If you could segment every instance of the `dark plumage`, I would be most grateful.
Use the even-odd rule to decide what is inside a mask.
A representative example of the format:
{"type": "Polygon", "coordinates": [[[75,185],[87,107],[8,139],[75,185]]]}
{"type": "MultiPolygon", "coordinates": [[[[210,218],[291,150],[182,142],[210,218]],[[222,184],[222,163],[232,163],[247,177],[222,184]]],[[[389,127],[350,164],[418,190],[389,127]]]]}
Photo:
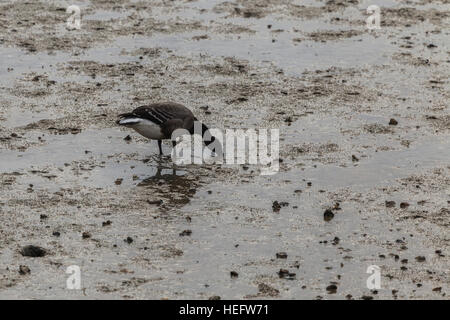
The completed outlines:
{"type": "MultiPolygon", "coordinates": [[[[183,129],[187,130],[192,134],[194,134],[194,122],[198,121],[191,111],[183,105],[172,102],[162,102],[139,107],[129,113],[120,114],[117,124],[132,128],[148,139],[157,140],[160,154],[162,154],[162,148],[161,144],[163,139],[171,139],[172,133],[177,129],[183,129]]],[[[202,137],[209,129],[202,123],[202,137]]],[[[210,141],[204,143],[208,145],[216,140],[213,136],[210,141]]],[[[175,146],[175,141],[173,141],[173,145],[175,146]]]]}

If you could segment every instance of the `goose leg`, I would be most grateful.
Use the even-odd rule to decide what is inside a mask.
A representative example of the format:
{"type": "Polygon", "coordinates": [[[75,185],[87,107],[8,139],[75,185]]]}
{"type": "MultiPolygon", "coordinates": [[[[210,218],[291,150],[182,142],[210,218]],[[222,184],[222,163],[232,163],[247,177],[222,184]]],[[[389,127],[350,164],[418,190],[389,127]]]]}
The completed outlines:
{"type": "Polygon", "coordinates": [[[162,140],[158,140],[159,154],[162,155],[163,155],[162,146],[162,140]]]}
{"type": "MultiPolygon", "coordinates": [[[[172,175],[175,176],[176,176],[176,172],[177,166],[175,162],[172,162],[172,175]]],[[[177,142],[176,141],[172,140],[173,152],[175,155],[175,146],[176,148],[177,142]]]]}

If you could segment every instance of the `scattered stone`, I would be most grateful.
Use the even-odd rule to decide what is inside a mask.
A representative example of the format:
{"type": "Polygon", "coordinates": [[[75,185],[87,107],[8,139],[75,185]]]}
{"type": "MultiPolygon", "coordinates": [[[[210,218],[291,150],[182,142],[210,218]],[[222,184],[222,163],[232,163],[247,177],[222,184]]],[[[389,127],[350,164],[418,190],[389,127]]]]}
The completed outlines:
{"type": "Polygon", "coordinates": [[[123,179],[121,178],[119,178],[115,180],[115,184],[117,185],[121,185],[123,181],[123,179]]]}
{"type": "Polygon", "coordinates": [[[132,139],[130,135],[128,135],[123,139],[126,141],[131,141],[132,139]]]}
{"type": "Polygon", "coordinates": [[[84,239],[88,239],[91,238],[91,234],[88,232],[83,232],[82,235],[83,240],[84,239]]]}
{"type": "Polygon", "coordinates": [[[358,159],[355,155],[352,155],[352,161],[354,162],[358,162],[359,161],[359,157],[358,159]]]}
{"type": "Polygon", "coordinates": [[[397,125],[398,123],[398,121],[392,118],[391,118],[389,122],[389,125],[397,125]]]}
{"type": "Polygon", "coordinates": [[[409,207],[409,203],[405,202],[401,202],[403,203],[400,203],[400,207],[401,209],[405,209],[409,207]]]}
{"type": "Polygon", "coordinates": [[[276,258],[281,259],[287,259],[287,255],[288,256],[286,252],[278,252],[280,253],[276,253],[276,258]]]}
{"type": "Polygon", "coordinates": [[[334,218],[334,214],[330,209],[326,209],[328,210],[325,210],[324,215],[324,220],[328,222],[329,221],[330,221],[334,218]]]}
{"type": "Polygon", "coordinates": [[[127,237],[124,241],[128,243],[129,244],[130,244],[134,241],[133,238],[129,237],[127,237]]]}
{"type": "Polygon", "coordinates": [[[327,286],[326,290],[328,291],[328,294],[336,294],[337,290],[337,286],[334,284],[330,284],[332,285],[327,286]]]}
{"type": "Polygon", "coordinates": [[[61,233],[60,235],[60,232],[56,231],[51,234],[56,237],[60,237],[61,233]]]}
{"type": "Polygon", "coordinates": [[[297,274],[289,272],[289,270],[284,269],[280,269],[278,273],[279,278],[282,278],[290,280],[294,280],[297,274]]]}
{"type": "Polygon", "coordinates": [[[385,205],[388,209],[389,208],[395,207],[396,203],[395,201],[385,201],[385,205]]]}
{"type": "Polygon", "coordinates": [[[102,226],[105,227],[105,226],[109,226],[113,223],[109,220],[102,222],[102,226]]]}
{"type": "Polygon", "coordinates": [[[364,300],[373,300],[373,297],[371,296],[362,296],[361,299],[364,300]]]}
{"type": "Polygon", "coordinates": [[[185,230],[178,235],[180,236],[190,236],[192,233],[192,231],[190,230],[185,230]]]}
{"type": "Polygon", "coordinates": [[[285,269],[280,269],[280,271],[278,273],[279,277],[282,278],[286,275],[290,274],[289,273],[289,271],[285,269]]]}
{"type": "Polygon", "coordinates": [[[278,201],[274,201],[272,206],[273,212],[279,212],[281,208],[281,206],[279,202],[278,201]]]}
{"type": "Polygon", "coordinates": [[[221,300],[221,297],[219,296],[212,296],[207,299],[209,300],[221,300]]]}
{"type": "Polygon", "coordinates": [[[29,267],[24,265],[20,265],[19,270],[19,274],[24,275],[30,274],[31,271],[30,271],[29,267]]]}
{"type": "Polygon", "coordinates": [[[42,257],[46,255],[47,254],[46,250],[38,246],[30,245],[26,245],[28,246],[23,247],[20,252],[23,255],[21,256],[34,257],[42,257]]]}
{"type": "Polygon", "coordinates": [[[415,258],[417,262],[425,262],[426,260],[427,259],[423,256],[418,256],[415,258]]]}
{"type": "Polygon", "coordinates": [[[239,274],[235,271],[231,271],[230,273],[230,277],[233,278],[238,278],[239,274]]]}
{"type": "Polygon", "coordinates": [[[280,210],[282,207],[286,207],[290,204],[287,202],[282,202],[274,201],[272,204],[272,208],[273,212],[280,212],[280,210]]]}

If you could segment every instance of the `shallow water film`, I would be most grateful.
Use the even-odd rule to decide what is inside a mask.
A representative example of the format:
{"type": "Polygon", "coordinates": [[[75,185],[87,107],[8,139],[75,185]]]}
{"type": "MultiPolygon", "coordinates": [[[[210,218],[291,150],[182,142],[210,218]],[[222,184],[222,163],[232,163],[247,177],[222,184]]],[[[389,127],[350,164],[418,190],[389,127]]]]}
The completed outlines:
{"type": "Polygon", "coordinates": [[[25,1],[0,0],[0,299],[302,299],[448,299],[450,278],[450,2],[446,0],[313,0],[297,1],[279,0],[25,1]],[[131,129],[116,124],[117,116],[140,106],[161,101],[174,101],[187,106],[200,121],[220,131],[277,129],[276,172],[261,174],[265,166],[245,160],[238,164],[198,163],[176,164],[170,156],[173,144],[165,140],[161,157],[156,144],[131,129]],[[367,7],[375,4],[380,9],[368,14],[367,7]]]}

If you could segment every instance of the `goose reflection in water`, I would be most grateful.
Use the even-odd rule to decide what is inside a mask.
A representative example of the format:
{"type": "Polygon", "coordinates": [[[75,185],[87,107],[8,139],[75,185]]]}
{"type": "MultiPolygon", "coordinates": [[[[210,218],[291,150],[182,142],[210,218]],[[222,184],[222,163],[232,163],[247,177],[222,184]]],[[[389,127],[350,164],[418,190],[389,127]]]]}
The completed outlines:
{"type": "Polygon", "coordinates": [[[186,205],[195,194],[198,186],[198,182],[195,176],[180,168],[176,168],[174,167],[170,168],[159,165],[155,174],[141,181],[137,186],[140,187],[151,188],[155,189],[155,193],[158,193],[165,201],[172,205],[186,205]]]}

